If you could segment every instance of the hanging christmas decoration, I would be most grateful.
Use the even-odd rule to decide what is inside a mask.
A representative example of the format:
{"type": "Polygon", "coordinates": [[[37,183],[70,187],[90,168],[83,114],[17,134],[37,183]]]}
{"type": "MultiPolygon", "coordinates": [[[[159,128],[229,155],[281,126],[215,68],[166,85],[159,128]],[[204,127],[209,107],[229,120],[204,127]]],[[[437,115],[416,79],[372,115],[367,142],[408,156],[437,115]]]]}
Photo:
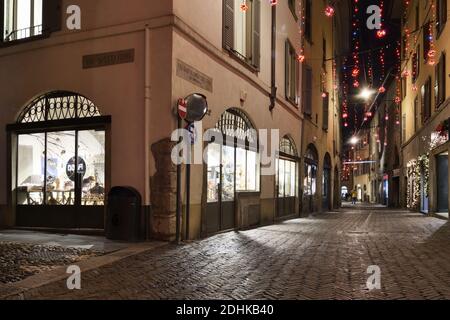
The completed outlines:
{"type": "Polygon", "coordinates": [[[328,17],[333,17],[335,13],[335,9],[330,5],[327,5],[325,9],[325,15],[328,17]]]}
{"type": "Polygon", "coordinates": [[[240,6],[241,11],[243,12],[247,12],[249,8],[249,7],[246,2],[243,2],[240,6]]]}

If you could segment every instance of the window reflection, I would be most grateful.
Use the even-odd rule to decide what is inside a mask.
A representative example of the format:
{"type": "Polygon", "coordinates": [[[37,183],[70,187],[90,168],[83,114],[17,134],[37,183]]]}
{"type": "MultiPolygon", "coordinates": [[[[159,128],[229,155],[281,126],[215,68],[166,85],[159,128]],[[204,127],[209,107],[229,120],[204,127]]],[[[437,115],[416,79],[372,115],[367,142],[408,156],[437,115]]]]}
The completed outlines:
{"type": "Polygon", "coordinates": [[[82,192],[81,197],[82,205],[104,205],[105,189],[105,174],[104,170],[105,166],[105,131],[100,131],[90,130],[88,131],[80,131],[78,137],[78,155],[81,159],[78,164],[81,170],[84,162],[84,173],[82,181],[82,192]]]}
{"type": "Polygon", "coordinates": [[[3,28],[4,32],[2,40],[5,41],[11,41],[23,39],[42,34],[43,12],[43,0],[4,0],[3,21],[3,28]]]}
{"type": "Polygon", "coordinates": [[[278,159],[277,162],[278,163],[277,168],[278,172],[277,174],[278,196],[281,198],[295,197],[297,194],[296,189],[297,191],[297,163],[293,161],[281,159],[278,159]]]}
{"type": "Polygon", "coordinates": [[[55,206],[78,205],[104,205],[105,191],[105,131],[85,130],[87,131],[65,131],[19,135],[18,140],[17,179],[17,205],[48,205],[55,206]],[[78,138],[78,148],[75,147],[78,138]]]}
{"type": "Polygon", "coordinates": [[[207,184],[207,199],[208,203],[218,202],[219,200],[220,171],[221,155],[220,157],[221,149],[220,145],[216,144],[211,144],[208,146],[207,157],[208,161],[207,184]]]}
{"type": "Polygon", "coordinates": [[[245,191],[247,188],[247,157],[246,150],[239,148],[236,151],[236,187],[237,191],[245,191]]]}
{"type": "Polygon", "coordinates": [[[46,192],[47,196],[46,203],[48,205],[73,205],[75,201],[75,163],[74,159],[75,155],[75,131],[65,131],[61,132],[47,133],[47,164],[46,187],[46,192]]]}
{"type": "Polygon", "coordinates": [[[43,133],[36,134],[18,135],[18,162],[17,167],[18,171],[17,178],[18,189],[17,196],[17,204],[22,205],[42,205],[44,201],[43,196],[44,183],[45,151],[45,134],[43,133]]]}
{"type": "Polygon", "coordinates": [[[305,195],[310,196],[312,196],[316,194],[317,172],[317,167],[316,165],[306,164],[305,167],[305,172],[304,185],[305,195]]]}
{"type": "Polygon", "coordinates": [[[233,147],[223,146],[222,149],[222,155],[223,175],[222,180],[223,178],[222,185],[222,201],[234,201],[234,188],[235,168],[234,153],[235,149],[233,147]]]}

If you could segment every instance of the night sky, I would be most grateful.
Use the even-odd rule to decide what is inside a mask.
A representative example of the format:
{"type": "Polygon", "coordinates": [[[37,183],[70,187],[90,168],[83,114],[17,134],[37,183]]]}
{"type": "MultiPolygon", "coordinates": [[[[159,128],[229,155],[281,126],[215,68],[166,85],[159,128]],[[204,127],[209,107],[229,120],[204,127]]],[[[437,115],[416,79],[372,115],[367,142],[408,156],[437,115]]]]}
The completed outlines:
{"type": "MultiPolygon", "coordinates": [[[[385,8],[383,18],[383,29],[387,32],[386,36],[381,39],[377,37],[377,30],[369,30],[366,24],[369,16],[366,12],[368,7],[373,4],[380,5],[380,1],[368,0],[360,0],[359,3],[359,33],[353,25],[353,17],[350,32],[352,41],[359,38],[360,43],[359,56],[360,63],[359,64],[360,71],[359,80],[360,85],[357,89],[353,85],[355,78],[352,77],[352,72],[355,67],[353,55],[353,52],[349,54],[347,63],[340,72],[347,72],[349,93],[348,94],[348,128],[343,127],[344,146],[352,135],[361,128],[365,114],[365,103],[355,97],[360,92],[362,88],[369,87],[378,91],[390,69],[397,66],[399,60],[396,54],[396,50],[401,40],[401,22],[390,17],[391,15],[392,1],[401,1],[399,0],[384,0],[385,8]],[[383,48],[385,56],[385,65],[381,64],[380,56],[383,48]]],[[[353,51],[355,47],[353,43],[350,47],[353,51]]]]}

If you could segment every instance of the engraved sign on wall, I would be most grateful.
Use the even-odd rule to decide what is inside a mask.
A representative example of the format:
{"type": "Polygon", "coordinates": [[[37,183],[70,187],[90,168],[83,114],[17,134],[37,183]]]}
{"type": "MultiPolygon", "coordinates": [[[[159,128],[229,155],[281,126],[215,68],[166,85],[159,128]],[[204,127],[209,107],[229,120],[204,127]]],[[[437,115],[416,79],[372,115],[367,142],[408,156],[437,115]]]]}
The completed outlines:
{"type": "Polygon", "coordinates": [[[87,69],[103,67],[108,66],[121,64],[130,63],[134,62],[135,56],[135,50],[133,49],[111,52],[89,55],[83,56],[82,65],[83,63],[83,69],[87,69]]]}
{"type": "Polygon", "coordinates": [[[199,71],[193,67],[177,59],[177,76],[201,88],[210,92],[213,92],[213,79],[210,77],[199,71]]]}

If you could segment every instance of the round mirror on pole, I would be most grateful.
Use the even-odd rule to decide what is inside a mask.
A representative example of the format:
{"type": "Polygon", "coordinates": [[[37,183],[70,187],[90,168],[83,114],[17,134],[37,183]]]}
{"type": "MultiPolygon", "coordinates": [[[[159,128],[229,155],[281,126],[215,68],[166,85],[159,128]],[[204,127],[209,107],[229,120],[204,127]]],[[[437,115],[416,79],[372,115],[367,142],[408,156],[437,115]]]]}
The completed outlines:
{"type": "Polygon", "coordinates": [[[190,123],[198,121],[200,121],[204,118],[207,113],[209,108],[208,105],[207,100],[205,96],[201,94],[196,93],[191,95],[190,95],[185,99],[186,103],[187,114],[185,120],[190,123]]]}

